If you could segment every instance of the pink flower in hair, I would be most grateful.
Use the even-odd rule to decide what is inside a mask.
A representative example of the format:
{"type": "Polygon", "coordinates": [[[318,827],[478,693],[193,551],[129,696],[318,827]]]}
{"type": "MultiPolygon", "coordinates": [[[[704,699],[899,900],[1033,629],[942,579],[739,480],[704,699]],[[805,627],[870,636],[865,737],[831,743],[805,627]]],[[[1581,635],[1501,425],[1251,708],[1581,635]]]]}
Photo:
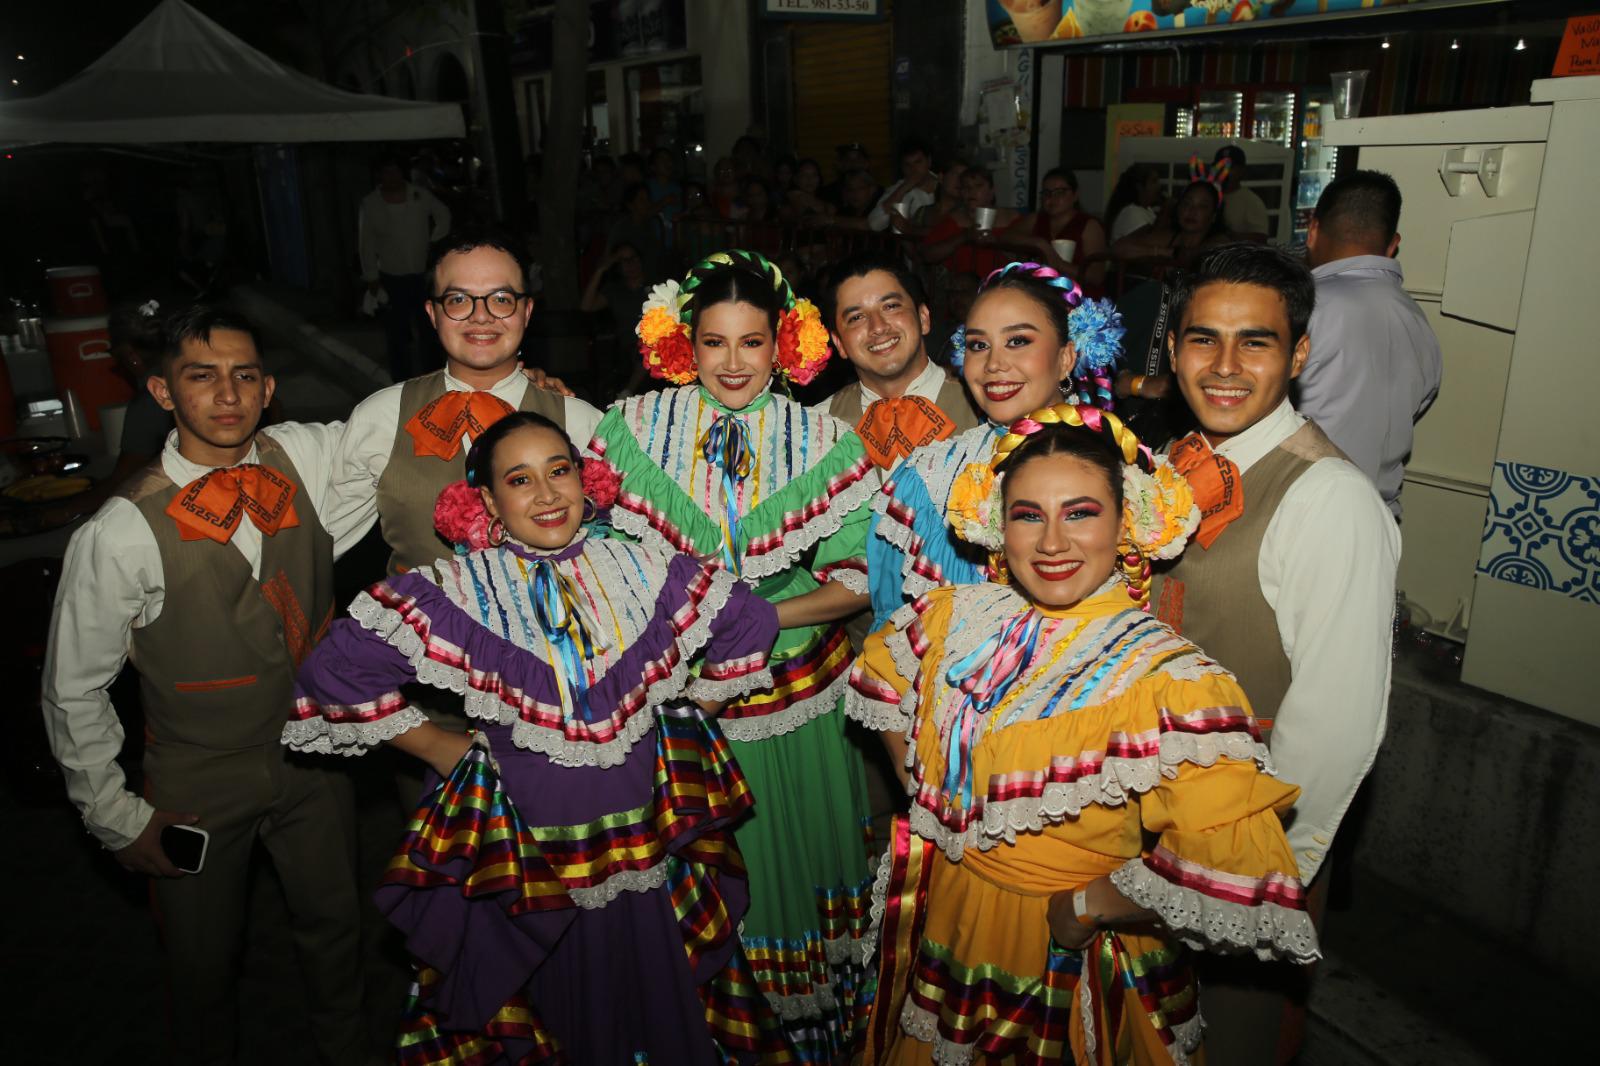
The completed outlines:
{"type": "Polygon", "coordinates": [[[449,484],[438,495],[434,511],[434,527],[443,537],[464,551],[480,550],[490,546],[488,532],[490,517],[484,505],[481,493],[462,479],[449,484]]]}
{"type": "Polygon", "coordinates": [[[583,462],[581,472],[581,483],[583,492],[594,504],[597,510],[605,510],[613,505],[620,491],[622,480],[620,473],[606,461],[598,459],[588,459],[583,462]]]}

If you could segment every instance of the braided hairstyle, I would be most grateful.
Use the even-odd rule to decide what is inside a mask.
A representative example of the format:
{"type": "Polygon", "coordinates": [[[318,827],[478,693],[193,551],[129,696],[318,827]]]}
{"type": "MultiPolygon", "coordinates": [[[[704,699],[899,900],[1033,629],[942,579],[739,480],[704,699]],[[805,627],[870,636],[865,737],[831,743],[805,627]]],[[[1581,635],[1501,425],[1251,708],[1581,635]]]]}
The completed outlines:
{"type": "Polygon", "coordinates": [[[694,266],[683,281],[680,290],[683,302],[679,318],[690,327],[692,339],[697,333],[696,318],[699,312],[723,302],[743,302],[756,307],[767,314],[770,328],[776,340],[780,315],[795,306],[795,294],[779,268],[758,252],[738,250],[714,253],[694,266]]]}
{"type": "MultiPolygon", "coordinates": [[[[1050,455],[1068,455],[1094,465],[1105,474],[1116,509],[1121,513],[1125,503],[1123,468],[1130,465],[1149,475],[1155,468],[1152,454],[1119,418],[1092,405],[1063,403],[1036,411],[1014,423],[1008,433],[997,442],[991,465],[997,476],[1012,473],[1034,459],[1050,455]]],[[[1151,575],[1148,559],[1130,542],[1117,546],[1117,565],[1136,603],[1146,603],[1151,575]]],[[[1011,481],[1008,476],[1002,483],[1002,488],[1011,481]]]]}
{"type": "Polygon", "coordinates": [[[1069,278],[1046,265],[1027,261],[1011,263],[992,272],[981,286],[978,298],[993,290],[1012,289],[1027,295],[1045,311],[1062,345],[1072,341],[1077,351],[1077,361],[1065,387],[1067,402],[1099,406],[1106,410],[1112,409],[1114,402],[1113,386],[1115,351],[1108,361],[1098,350],[1099,346],[1085,343],[1089,329],[1080,328],[1076,317],[1080,309],[1087,310],[1097,305],[1086,301],[1082,290],[1069,278]]]}

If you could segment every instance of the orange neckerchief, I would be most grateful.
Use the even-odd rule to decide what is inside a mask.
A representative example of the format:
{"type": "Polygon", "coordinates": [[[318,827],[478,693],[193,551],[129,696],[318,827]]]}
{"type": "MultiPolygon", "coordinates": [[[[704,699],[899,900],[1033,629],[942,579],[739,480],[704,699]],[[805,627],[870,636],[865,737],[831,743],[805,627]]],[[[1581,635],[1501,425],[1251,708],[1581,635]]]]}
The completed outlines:
{"type": "Polygon", "coordinates": [[[292,502],[297,490],[295,484],[279,471],[259,464],[244,464],[232,467],[216,469],[189,483],[170,502],[165,512],[174,519],[183,541],[208,540],[228,544],[246,514],[264,535],[272,536],[281,529],[292,528],[300,524],[292,502]]]}
{"type": "Polygon", "coordinates": [[[887,469],[898,459],[909,455],[911,451],[928,443],[949,438],[956,428],[954,421],[933,402],[919,396],[904,396],[899,398],[874,400],[855,427],[869,457],[880,468],[887,469]]]}
{"type": "Polygon", "coordinates": [[[420,409],[404,426],[413,439],[415,456],[432,455],[444,461],[452,460],[460,451],[463,434],[470,433],[475,440],[490,426],[514,410],[510,404],[487,392],[448,391],[420,409]]]}
{"type": "Polygon", "coordinates": [[[1209,548],[1228,525],[1244,513],[1244,497],[1240,471],[1232,461],[1215,453],[1199,432],[1192,432],[1169,449],[1168,456],[1174,466],[1188,481],[1201,514],[1201,522],[1195,538],[1203,548],[1209,548]]]}

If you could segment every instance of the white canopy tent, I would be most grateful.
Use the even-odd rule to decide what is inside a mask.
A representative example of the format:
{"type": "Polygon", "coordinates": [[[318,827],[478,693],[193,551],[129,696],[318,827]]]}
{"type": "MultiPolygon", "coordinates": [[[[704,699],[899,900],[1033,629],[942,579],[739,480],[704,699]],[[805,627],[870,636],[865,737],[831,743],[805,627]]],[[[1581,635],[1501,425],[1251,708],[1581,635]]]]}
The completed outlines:
{"type": "Polygon", "coordinates": [[[413,102],[341,90],[278,64],[181,0],[165,0],[106,54],[57,89],[34,98],[0,104],[0,144],[48,142],[92,144],[186,142],[241,142],[388,141],[457,138],[465,134],[458,104],[413,102]]]}

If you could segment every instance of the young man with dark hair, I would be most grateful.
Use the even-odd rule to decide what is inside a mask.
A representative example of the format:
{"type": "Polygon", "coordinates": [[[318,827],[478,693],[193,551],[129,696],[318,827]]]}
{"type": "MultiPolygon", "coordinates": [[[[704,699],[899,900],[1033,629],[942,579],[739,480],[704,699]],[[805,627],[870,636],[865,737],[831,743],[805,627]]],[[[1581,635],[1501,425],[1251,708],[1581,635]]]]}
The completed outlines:
{"type": "Polygon", "coordinates": [[[1223,220],[1226,228],[1239,237],[1265,240],[1269,235],[1269,219],[1266,205],[1259,195],[1242,184],[1248,163],[1244,151],[1236,145],[1225,145],[1214,154],[1214,163],[1226,159],[1230,161],[1229,171],[1222,184],[1223,200],[1223,220]]]}
{"type": "Polygon", "coordinates": [[[1443,379],[1440,346],[1420,306],[1404,291],[1402,270],[1395,257],[1399,246],[1400,189],[1389,175],[1374,171],[1356,171],[1329,184],[1318,201],[1307,238],[1308,260],[1316,284],[1317,306],[1311,321],[1311,350],[1298,383],[1297,408],[1320,426],[1332,441],[1374,482],[1394,516],[1400,517],[1403,468],[1412,450],[1414,426],[1436,397],[1443,379]]]}
{"type": "MultiPolygon", "coordinates": [[[[1317,296],[1310,274],[1300,262],[1271,247],[1234,243],[1205,254],[1177,285],[1168,337],[1174,374],[1201,428],[1171,446],[1172,463],[1189,479],[1202,514],[1201,525],[1182,557],[1159,577],[1152,595],[1159,615],[1238,677],[1270,747],[1279,774],[1302,789],[1286,830],[1318,915],[1327,877],[1316,879],[1339,824],[1375,757],[1383,735],[1390,679],[1394,579],[1400,551],[1399,532],[1369,480],[1289,400],[1290,384],[1304,366],[1312,341],[1307,331],[1317,296]]],[[[1252,961],[1206,960],[1212,975],[1204,979],[1208,1058],[1235,1066],[1275,1063],[1285,1002],[1303,977],[1298,969],[1252,961]]]]}
{"type": "Polygon", "coordinates": [[[169,961],[176,1056],[183,1063],[232,1063],[250,860],[258,840],[270,856],[287,898],[321,1063],[365,1062],[353,813],[348,780],[336,769],[287,758],[279,738],[292,705],[295,670],[331,621],[333,558],[361,538],[366,522],[338,518],[329,488],[331,459],[341,427],[284,423],[258,433],[259,420],[274,391],[247,321],[226,310],[201,305],[170,320],[160,372],[148,380],[149,391],[176,422],[159,457],[127,483],[73,536],[66,553],[44,671],[43,708],[51,745],[88,830],[129,870],[149,876],[169,961]],[[140,674],[147,735],[142,796],[129,791],[116,759],[125,735],[106,690],[129,660],[140,674]],[[182,873],[163,846],[163,830],[186,825],[209,833],[201,870],[182,873]]]}
{"type": "Polygon", "coordinates": [[[919,138],[912,137],[903,142],[900,149],[901,181],[883,194],[868,216],[869,227],[876,232],[892,228],[899,233],[910,232],[911,221],[921,209],[934,204],[938,190],[938,177],[932,171],[932,154],[926,143],[919,138]]]}
{"type": "Polygon", "coordinates": [[[924,343],[932,322],[920,282],[911,271],[890,256],[870,252],[856,255],[838,264],[825,279],[820,309],[834,344],[855,368],[859,380],[842,388],[825,403],[829,414],[855,427],[876,465],[889,470],[915,448],[976,426],[977,419],[961,381],[930,360],[924,343]]]}

